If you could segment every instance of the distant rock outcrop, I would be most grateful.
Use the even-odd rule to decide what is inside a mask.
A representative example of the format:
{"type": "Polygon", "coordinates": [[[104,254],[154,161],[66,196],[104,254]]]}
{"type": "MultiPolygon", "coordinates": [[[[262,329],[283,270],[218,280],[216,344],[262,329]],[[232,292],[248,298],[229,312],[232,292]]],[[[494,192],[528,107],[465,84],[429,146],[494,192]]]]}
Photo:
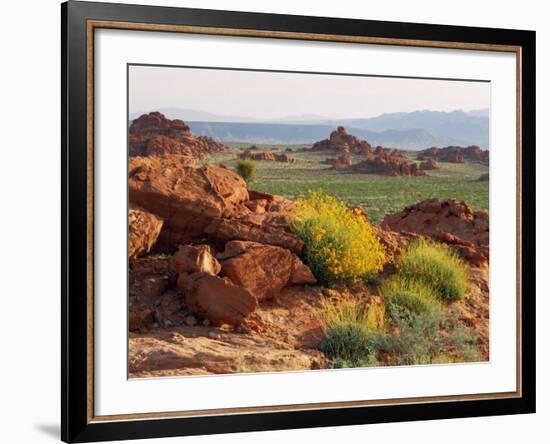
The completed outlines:
{"type": "Polygon", "coordinates": [[[425,170],[423,171],[439,169],[439,167],[436,161],[432,159],[427,159],[429,160],[422,161],[419,165],[420,170],[425,170]]]}
{"type": "Polygon", "coordinates": [[[312,146],[311,150],[316,151],[330,151],[343,152],[347,149],[350,153],[356,154],[367,155],[372,152],[372,146],[365,140],[360,140],[356,137],[348,133],[346,129],[342,126],[338,126],[336,130],[331,133],[328,139],[317,142],[312,146]]]}
{"type": "Polygon", "coordinates": [[[320,163],[332,165],[335,170],[346,170],[352,168],[352,162],[349,150],[349,146],[345,145],[342,150],[340,156],[336,158],[328,158],[320,163]]]}
{"type": "Polygon", "coordinates": [[[133,121],[129,129],[129,156],[146,156],[175,154],[187,156],[195,158],[203,158],[212,153],[227,150],[226,146],[207,136],[196,137],[186,123],[178,119],[172,120],[168,119],[162,114],[158,112],[153,112],[143,115],[133,121]]]}
{"type": "Polygon", "coordinates": [[[240,159],[254,160],[263,161],[274,161],[288,163],[295,163],[296,159],[288,156],[288,155],[283,153],[269,152],[252,152],[253,149],[256,149],[256,147],[252,147],[239,154],[240,159]]]}
{"type": "Polygon", "coordinates": [[[487,164],[489,163],[489,150],[482,150],[479,146],[473,145],[468,147],[450,146],[443,148],[433,147],[420,151],[417,155],[417,160],[432,160],[441,162],[462,163],[466,160],[487,164]]]}
{"type": "Polygon", "coordinates": [[[417,163],[406,160],[402,155],[391,152],[382,152],[375,156],[370,156],[366,159],[352,166],[355,171],[368,174],[374,174],[390,176],[424,176],[427,174],[420,169],[417,163]]]}

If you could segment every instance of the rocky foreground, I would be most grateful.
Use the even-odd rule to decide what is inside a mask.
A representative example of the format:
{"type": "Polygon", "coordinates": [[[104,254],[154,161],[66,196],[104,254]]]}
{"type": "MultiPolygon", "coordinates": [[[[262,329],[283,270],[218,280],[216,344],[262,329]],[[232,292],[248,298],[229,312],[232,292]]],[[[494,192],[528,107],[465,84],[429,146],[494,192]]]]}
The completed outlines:
{"type": "MultiPolygon", "coordinates": [[[[290,229],[295,203],[281,197],[249,190],[241,177],[224,167],[207,164],[200,166],[198,160],[229,148],[207,137],[196,137],[182,120],[169,120],[160,113],[153,112],[137,118],[129,128],[129,246],[129,373],[131,377],[191,375],[326,368],[331,363],[319,349],[324,338],[319,320],[323,302],[345,300],[360,294],[371,303],[382,304],[376,283],[323,287],[302,260],[305,245],[290,229]]],[[[412,239],[427,238],[446,243],[459,252],[469,265],[472,285],[468,296],[457,304],[461,321],[477,333],[482,359],[488,359],[488,294],[489,228],[488,213],[473,211],[462,201],[431,199],[387,216],[376,230],[389,260],[380,276],[391,273],[397,260],[412,239]]],[[[334,152],[338,157],[326,159],[335,169],[353,169],[367,173],[391,175],[423,175],[424,171],[438,168],[436,161],[460,161],[455,148],[442,151],[425,151],[419,164],[406,160],[399,151],[381,147],[372,148],[368,142],[359,140],[339,127],[329,138],[314,145],[313,150],[334,152]],[[364,159],[353,166],[351,153],[363,155],[364,159]]],[[[286,162],[295,160],[284,154],[248,150],[241,157],[286,162]]],[[[484,154],[473,148],[460,155],[483,160],[484,154]]]]}
{"type": "MultiPolygon", "coordinates": [[[[129,322],[129,369],[131,377],[174,375],[200,375],[237,372],[316,369],[326,367],[327,359],[318,349],[323,337],[318,319],[321,302],[327,298],[336,299],[359,293],[377,299],[376,284],[348,286],[344,285],[329,289],[322,287],[301,259],[304,244],[290,229],[293,209],[293,202],[280,197],[248,190],[244,181],[229,169],[210,165],[199,167],[186,155],[131,157],[129,164],[129,197],[131,205],[129,217],[130,293],[129,322]]],[[[478,333],[480,348],[484,358],[488,358],[488,247],[489,229],[487,213],[473,211],[461,201],[434,199],[422,202],[386,218],[377,230],[390,258],[385,272],[390,272],[392,265],[411,239],[425,237],[444,242],[456,249],[471,265],[472,288],[467,298],[457,304],[461,320],[478,333]]]]}

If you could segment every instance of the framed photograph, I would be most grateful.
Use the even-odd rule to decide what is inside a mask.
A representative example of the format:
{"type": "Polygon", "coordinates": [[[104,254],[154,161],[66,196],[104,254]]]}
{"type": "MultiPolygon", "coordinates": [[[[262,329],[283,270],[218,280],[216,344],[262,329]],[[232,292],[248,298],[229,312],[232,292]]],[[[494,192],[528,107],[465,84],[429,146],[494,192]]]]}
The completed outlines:
{"type": "Polygon", "coordinates": [[[68,1],[62,5],[62,440],[81,442],[527,413],[535,412],[535,32],[527,31],[68,1]]]}

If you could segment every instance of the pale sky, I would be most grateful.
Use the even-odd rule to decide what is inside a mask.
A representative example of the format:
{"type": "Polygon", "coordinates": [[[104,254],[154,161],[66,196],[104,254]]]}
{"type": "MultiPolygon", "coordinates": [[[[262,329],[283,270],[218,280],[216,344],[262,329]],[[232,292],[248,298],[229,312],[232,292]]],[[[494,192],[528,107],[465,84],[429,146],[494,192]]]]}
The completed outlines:
{"type": "Polygon", "coordinates": [[[443,111],[484,109],[490,107],[490,84],[486,82],[456,81],[424,79],[383,78],[379,77],[308,74],[147,66],[131,66],[129,73],[129,114],[153,111],[162,108],[175,107],[231,116],[270,120],[303,115],[314,115],[329,119],[374,117],[383,113],[423,110],[443,111]]]}

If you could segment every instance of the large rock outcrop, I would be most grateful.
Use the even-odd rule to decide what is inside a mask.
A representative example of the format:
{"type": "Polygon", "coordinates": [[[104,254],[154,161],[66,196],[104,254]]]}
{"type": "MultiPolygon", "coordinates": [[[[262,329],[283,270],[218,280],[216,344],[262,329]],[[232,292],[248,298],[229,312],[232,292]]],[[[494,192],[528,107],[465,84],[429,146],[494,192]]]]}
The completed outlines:
{"type": "Polygon", "coordinates": [[[415,234],[429,237],[435,240],[445,242],[461,253],[464,258],[475,265],[482,265],[487,263],[489,259],[489,213],[482,211],[473,211],[465,202],[452,199],[447,200],[429,199],[406,208],[402,211],[385,217],[382,223],[382,227],[387,227],[394,231],[415,234]]]}
{"type": "Polygon", "coordinates": [[[278,294],[283,287],[294,284],[315,284],[316,280],[308,267],[294,254],[286,249],[270,245],[266,245],[254,242],[232,241],[225,244],[225,250],[216,256],[222,263],[222,273],[234,283],[249,290],[259,301],[271,298],[278,294]]]}
{"type": "Polygon", "coordinates": [[[206,136],[196,137],[191,131],[188,125],[181,120],[177,119],[172,120],[168,119],[160,112],[153,112],[143,115],[133,121],[129,129],[129,152],[130,156],[145,156],[175,154],[189,156],[195,158],[203,158],[212,153],[227,150],[226,146],[206,136]]]}
{"type": "Polygon", "coordinates": [[[372,152],[372,146],[365,140],[361,140],[354,136],[348,133],[346,129],[342,126],[338,126],[336,130],[331,133],[328,139],[317,142],[312,146],[311,150],[316,151],[334,151],[338,152],[347,150],[351,153],[365,155],[367,155],[372,152]]]}
{"type": "Polygon", "coordinates": [[[420,151],[417,155],[417,160],[433,160],[441,162],[462,163],[466,160],[487,164],[489,163],[489,150],[483,150],[478,146],[473,145],[468,147],[450,146],[443,148],[433,147],[420,151]]]}
{"type": "Polygon", "coordinates": [[[141,208],[130,205],[128,216],[128,257],[133,258],[149,252],[159,236],[164,221],[160,217],[148,212],[141,208]]]}
{"type": "Polygon", "coordinates": [[[164,219],[164,230],[178,234],[177,242],[182,243],[187,242],[204,233],[205,227],[214,219],[227,218],[242,212],[243,203],[250,200],[244,179],[229,170],[210,165],[197,168],[190,166],[183,156],[166,156],[164,157],[134,157],[129,159],[129,198],[131,202],[142,207],[164,219]]]}

